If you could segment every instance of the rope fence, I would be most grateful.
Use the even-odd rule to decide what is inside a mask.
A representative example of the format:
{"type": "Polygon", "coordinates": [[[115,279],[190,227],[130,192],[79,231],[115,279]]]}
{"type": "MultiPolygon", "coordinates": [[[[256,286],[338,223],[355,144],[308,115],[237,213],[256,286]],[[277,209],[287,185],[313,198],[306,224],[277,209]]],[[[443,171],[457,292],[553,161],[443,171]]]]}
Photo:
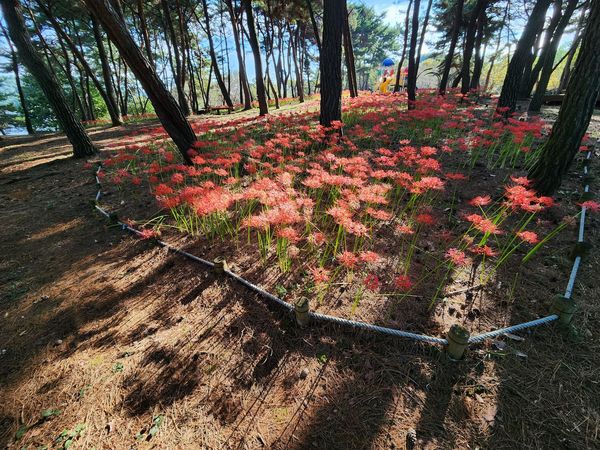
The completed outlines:
{"type": "MultiPolygon", "coordinates": [[[[301,324],[308,322],[309,318],[316,321],[332,323],[336,325],[365,330],[396,337],[406,338],[416,341],[445,346],[450,357],[454,359],[462,359],[463,352],[469,344],[477,344],[489,339],[556,321],[565,322],[563,315],[565,310],[560,308],[552,314],[538,319],[471,336],[468,331],[457,325],[451,327],[446,338],[437,337],[384,327],[372,324],[314,312],[308,310],[308,302],[303,309],[298,304],[293,305],[272,294],[228,269],[224,261],[209,261],[192,254],[164,241],[156,239],[156,243],[160,246],[205,266],[223,273],[254,292],[282,307],[289,312],[295,312],[297,323],[301,324]]],[[[95,174],[95,178],[98,189],[95,199],[94,206],[97,211],[108,219],[113,219],[125,231],[141,236],[142,232],[127,224],[120,221],[100,206],[99,202],[102,197],[102,186],[99,176],[103,166],[99,165],[95,174]]],[[[566,303],[569,321],[574,309],[574,303],[572,297],[575,281],[582,259],[581,255],[576,255],[574,259],[564,296],[561,299],[566,303]]],[[[586,213],[586,206],[582,205],[578,233],[578,244],[583,244],[584,236],[586,213]]],[[[584,163],[583,173],[587,177],[589,171],[588,166],[592,153],[588,150],[584,163]]],[[[583,193],[589,193],[589,185],[586,181],[583,193]]]]}

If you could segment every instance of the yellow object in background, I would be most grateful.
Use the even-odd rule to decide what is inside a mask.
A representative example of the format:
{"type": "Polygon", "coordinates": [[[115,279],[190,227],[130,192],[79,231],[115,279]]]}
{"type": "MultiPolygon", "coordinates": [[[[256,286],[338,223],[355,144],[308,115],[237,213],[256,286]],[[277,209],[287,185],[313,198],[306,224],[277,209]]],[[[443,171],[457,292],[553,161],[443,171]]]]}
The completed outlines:
{"type": "Polygon", "coordinates": [[[387,89],[393,78],[391,77],[384,79],[381,83],[379,87],[381,93],[387,93],[388,91],[387,89]]]}

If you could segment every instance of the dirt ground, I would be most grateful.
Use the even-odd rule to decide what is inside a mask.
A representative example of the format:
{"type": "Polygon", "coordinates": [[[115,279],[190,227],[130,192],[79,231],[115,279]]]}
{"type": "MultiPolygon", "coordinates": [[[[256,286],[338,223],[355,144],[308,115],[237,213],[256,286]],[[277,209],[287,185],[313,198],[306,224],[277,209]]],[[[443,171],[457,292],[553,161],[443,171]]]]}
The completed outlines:
{"type": "MultiPolygon", "coordinates": [[[[14,448],[63,448],[71,437],[74,448],[119,449],[171,448],[370,449],[406,448],[414,431],[418,448],[575,449],[600,448],[600,290],[597,275],[599,257],[596,251],[582,264],[574,292],[579,306],[573,330],[564,331],[550,325],[519,334],[524,340],[503,339],[472,348],[464,362],[450,363],[436,347],[318,324],[300,331],[288,316],[230,280],[218,278],[200,266],[126,234],[104,221],[90,205],[97,189],[84,161],[69,159],[69,147],[63,137],[56,135],[0,140],[0,294],[0,447],[14,448]]],[[[109,129],[101,127],[90,132],[94,141],[102,148],[122,139],[149,123],[109,129]]],[[[591,216],[585,229],[589,240],[598,246],[598,219],[591,216]]],[[[551,292],[533,292],[526,300],[551,303],[551,292]]],[[[517,317],[520,306],[518,297],[511,309],[517,317]]],[[[573,167],[573,177],[579,175],[579,167],[573,167]]]]}

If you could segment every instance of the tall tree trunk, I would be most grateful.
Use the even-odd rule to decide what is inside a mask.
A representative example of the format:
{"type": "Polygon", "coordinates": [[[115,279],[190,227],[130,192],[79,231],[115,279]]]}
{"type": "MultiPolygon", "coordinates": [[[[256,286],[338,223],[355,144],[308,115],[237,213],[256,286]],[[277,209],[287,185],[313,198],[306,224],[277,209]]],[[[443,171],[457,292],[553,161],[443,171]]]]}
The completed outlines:
{"type": "MultiPolygon", "coordinates": [[[[301,69],[298,56],[300,47],[300,29],[304,24],[298,24],[294,33],[294,37],[292,40],[293,45],[291,45],[292,49],[292,55],[294,66],[296,83],[296,87],[297,95],[299,98],[299,102],[304,102],[304,89],[301,69]]],[[[290,28],[290,36],[292,36],[291,27],[290,28]]]]}
{"type": "Polygon", "coordinates": [[[314,11],[311,0],[306,0],[307,5],[311,22],[312,25],[316,43],[319,54],[321,53],[322,46],[320,33],[319,30],[318,25],[316,21],[314,11]]]}
{"type": "Polygon", "coordinates": [[[430,13],[432,6],[433,0],[429,0],[427,6],[426,12],[422,27],[417,51],[416,60],[416,68],[417,76],[418,78],[418,73],[422,51],[422,47],[424,42],[427,29],[430,17],[430,13]]]}
{"type": "Polygon", "coordinates": [[[484,13],[489,0],[478,0],[471,13],[466,31],[465,42],[461,74],[462,81],[461,92],[463,95],[468,93],[470,88],[471,76],[470,69],[473,52],[475,44],[477,29],[477,23],[482,12],[484,13]]]}
{"type": "Polygon", "coordinates": [[[553,35],[548,45],[548,49],[544,54],[544,58],[540,76],[536,89],[528,108],[529,112],[539,112],[542,105],[544,96],[551,76],[552,75],[554,62],[560,41],[564,32],[577,5],[578,0],[569,0],[565,10],[561,17],[559,22],[556,27],[553,35]]]}
{"type": "MultiPolygon", "coordinates": [[[[105,103],[111,119],[112,125],[117,126],[122,124],[121,118],[116,103],[112,102],[110,97],[94,73],[89,64],[80,50],[58,22],[52,12],[41,0],[37,0],[37,3],[49,20],[57,34],[62,38],[71,51],[74,57],[79,63],[84,72],[89,76],[105,103]]],[[[92,116],[94,111],[90,111],[92,116]]]]}
{"type": "Polygon", "coordinates": [[[358,96],[358,88],[357,84],[355,63],[351,32],[349,24],[349,13],[346,6],[346,10],[344,14],[344,22],[343,39],[344,51],[350,94],[353,98],[358,96]]]}
{"type": "Polygon", "coordinates": [[[233,33],[233,37],[237,55],[239,71],[240,87],[242,93],[241,100],[244,105],[244,110],[248,110],[252,108],[250,92],[247,76],[244,58],[243,56],[238,28],[238,22],[234,7],[232,0],[224,0],[229,12],[233,33]]]}
{"type": "Polygon", "coordinates": [[[535,5],[524,28],[513,55],[510,61],[497,106],[500,111],[506,109],[505,115],[512,113],[515,109],[524,70],[536,38],[543,26],[546,12],[552,0],[537,0],[535,5]]]}
{"type": "Polygon", "coordinates": [[[262,64],[259,45],[257,37],[251,0],[241,0],[246,14],[249,41],[252,51],[254,59],[257,97],[259,105],[259,115],[262,116],[268,114],[268,106],[263,78],[262,64]]]}
{"type": "Polygon", "coordinates": [[[346,9],[346,0],[329,0],[324,2],[323,25],[323,37],[320,61],[321,85],[320,116],[320,124],[324,126],[331,126],[332,121],[341,121],[342,116],[341,111],[342,77],[341,68],[342,39],[344,23],[344,17],[346,9]]]}
{"type": "Polygon", "coordinates": [[[409,50],[408,71],[407,89],[408,95],[408,109],[414,109],[415,105],[416,97],[417,68],[415,59],[418,35],[420,4],[420,0],[414,0],[414,4],[412,22],[411,37],[409,50]]]}
{"type": "Polygon", "coordinates": [[[473,74],[470,83],[470,89],[475,90],[479,89],[482,70],[487,47],[487,42],[483,47],[483,52],[481,48],[483,39],[485,32],[485,27],[487,20],[487,14],[483,8],[477,21],[477,29],[475,45],[475,57],[473,69],[473,74]]]}
{"type": "Polygon", "coordinates": [[[69,106],[59,83],[46,66],[34,48],[24,22],[21,6],[17,0],[0,0],[4,18],[8,27],[8,31],[11,39],[17,49],[21,60],[36,79],[54,111],[61,127],[67,136],[73,147],[73,156],[78,157],[86,157],[94,154],[96,149],[90,139],[82,125],[76,118],[69,106]]]}
{"type": "Polygon", "coordinates": [[[145,16],[143,0],[137,0],[137,13],[139,17],[141,33],[143,38],[144,44],[144,49],[149,63],[153,66],[155,65],[153,56],[147,24],[146,18],[145,16]]]}
{"type": "Polygon", "coordinates": [[[26,129],[30,135],[35,133],[32,124],[29,110],[22,87],[19,70],[18,57],[17,53],[10,39],[7,31],[1,21],[0,24],[0,30],[4,36],[9,48],[11,56],[11,67],[13,71],[21,108],[23,112],[26,129]]]}
{"type": "Polygon", "coordinates": [[[233,108],[233,104],[229,93],[223,79],[221,72],[219,68],[216,54],[214,46],[212,34],[210,26],[210,18],[208,10],[207,0],[202,0],[202,4],[205,23],[205,29],[209,44],[209,52],[211,57],[213,70],[217,83],[220,89],[225,103],[228,107],[233,108]]]}
{"type": "Polygon", "coordinates": [[[588,127],[599,92],[600,86],[600,53],[597,46],[600,41],[600,2],[592,0],[588,22],[583,35],[580,53],[567,88],[557,119],[553,126],[550,137],[544,145],[539,158],[530,171],[529,178],[533,180],[533,187],[542,194],[552,194],[560,185],[580,147],[582,139],[588,127]]]}
{"type": "Polygon", "coordinates": [[[444,95],[446,91],[455,50],[459,37],[463,14],[464,0],[456,0],[455,7],[455,15],[450,36],[450,42],[448,52],[445,59],[439,88],[439,94],[444,95]]]}
{"type": "Polygon", "coordinates": [[[529,98],[543,66],[549,51],[551,51],[551,39],[562,16],[562,10],[563,0],[554,0],[553,7],[553,12],[551,20],[547,28],[540,33],[538,51],[533,54],[532,62],[527,64],[523,76],[520,89],[519,98],[524,99],[529,98]],[[535,65],[533,63],[536,54],[540,54],[535,65]]]}
{"type": "Polygon", "coordinates": [[[190,111],[185,93],[184,80],[184,73],[179,43],[175,31],[168,1],[166,0],[160,0],[166,28],[165,32],[169,35],[172,45],[175,64],[174,73],[175,84],[177,93],[178,101],[185,116],[189,115],[190,111]]]}
{"type": "Polygon", "coordinates": [[[581,31],[584,25],[587,11],[587,8],[584,7],[581,12],[576,29],[574,40],[568,53],[567,60],[565,66],[561,75],[559,86],[559,92],[565,91],[570,77],[571,68],[573,60],[581,39],[581,31]]]}
{"type": "MultiPolygon", "coordinates": [[[[103,79],[108,100],[110,101],[119,120],[121,123],[121,115],[118,103],[116,99],[116,95],[112,77],[111,71],[102,36],[97,20],[91,15],[91,19],[94,37],[96,42],[103,75],[103,79]]],[[[112,125],[116,125],[114,121],[112,125]]]]}
{"type": "Polygon", "coordinates": [[[189,163],[191,162],[188,152],[196,137],[183,112],[171,94],[158,77],[154,69],[144,56],[127,29],[125,23],[121,20],[112,6],[107,0],[85,0],[86,5],[102,24],[105,30],[118,49],[120,53],[143,86],[154,107],[155,111],[166,131],[176,144],[184,160],[189,163]]]}
{"type": "Polygon", "coordinates": [[[393,92],[399,92],[400,88],[400,81],[402,77],[402,66],[403,66],[406,54],[406,49],[408,44],[409,24],[410,13],[413,0],[409,0],[405,17],[404,29],[403,42],[402,52],[401,57],[398,63],[394,88],[393,92]]]}

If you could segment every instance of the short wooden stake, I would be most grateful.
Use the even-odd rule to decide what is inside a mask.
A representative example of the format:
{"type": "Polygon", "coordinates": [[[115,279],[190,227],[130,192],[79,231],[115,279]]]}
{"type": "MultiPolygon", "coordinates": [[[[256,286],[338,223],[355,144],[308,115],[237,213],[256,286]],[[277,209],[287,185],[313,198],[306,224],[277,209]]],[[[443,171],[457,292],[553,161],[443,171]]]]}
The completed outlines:
{"type": "Polygon", "coordinates": [[[554,303],[552,307],[552,313],[558,315],[558,324],[564,326],[569,325],[577,308],[575,303],[573,299],[562,296],[557,296],[554,303]]]}
{"type": "Polygon", "coordinates": [[[224,271],[228,269],[227,263],[225,258],[220,256],[214,259],[214,270],[215,272],[220,274],[224,273],[224,271]]]}
{"type": "Polygon", "coordinates": [[[468,330],[461,326],[454,324],[448,332],[447,337],[448,344],[446,350],[447,354],[450,359],[458,361],[462,359],[465,351],[468,345],[470,334],[468,330]]]}
{"type": "Polygon", "coordinates": [[[309,314],[309,300],[305,297],[301,297],[295,304],[294,310],[295,314],[296,321],[299,326],[302,327],[306,326],[309,322],[310,317],[309,314]]]}
{"type": "Polygon", "coordinates": [[[570,254],[570,259],[573,260],[578,256],[582,258],[587,255],[592,248],[594,246],[588,242],[583,241],[585,242],[577,242],[572,250],[570,254]]]}

